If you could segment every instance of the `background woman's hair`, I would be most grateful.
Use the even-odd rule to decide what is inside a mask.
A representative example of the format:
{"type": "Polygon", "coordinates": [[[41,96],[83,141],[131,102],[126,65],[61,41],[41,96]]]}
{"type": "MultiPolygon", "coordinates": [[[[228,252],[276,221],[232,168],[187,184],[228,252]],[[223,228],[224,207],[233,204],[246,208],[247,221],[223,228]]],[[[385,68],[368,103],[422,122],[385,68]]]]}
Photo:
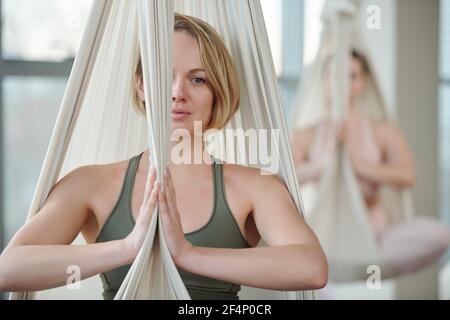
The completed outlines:
{"type": "MultiPolygon", "coordinates": [[[[211,118],[207,128],[215,128],[219,129],[225,126],[238,109],[240,98],[240,88],[235,66],[230,53],[226,47],[220,35],[207,23],[197,18],[176,13],[174,21],[174,31],[183,32],[190,35],[198,42],[201,62],[205,71],[208,85],[212,91],[214,99],[211,118]]],[[[142,78],[142,64],[139,47],[136,54],[135,77],[135,83],[137,86],[137,79],[142,78]]],[[[133,98],[134,106],[141,114],[145,115],[145,105],[138,95],[136,89],[133,98]]]]}
{"type": "Polygon", "coordinates": [[[353,58],[357,60],[361,63],[362,69],[365,75],[370,75],[370,68],[366,56],[357,50],[356,49],[352,49],[351,54],[352,58],[353,58]]]}

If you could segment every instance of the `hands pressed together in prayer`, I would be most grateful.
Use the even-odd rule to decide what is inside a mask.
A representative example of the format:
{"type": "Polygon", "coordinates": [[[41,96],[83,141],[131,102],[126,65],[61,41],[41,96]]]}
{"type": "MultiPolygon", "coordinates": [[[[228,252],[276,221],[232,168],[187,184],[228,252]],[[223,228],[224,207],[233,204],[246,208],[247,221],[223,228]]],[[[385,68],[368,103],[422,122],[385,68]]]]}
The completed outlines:
{"type": "Polygon", "coordinates": [[[143,201],[133,230],[125,239],[126,247],[131,260],[135,258],[143,244],[150,224],[153,213],[157,205],[159,206],[159,212],[161,216],[162,225],[165,239],[175,264],[180,266],[183,259],[193,246],[185,237],[183,231],[180,216],[176,203],[175,191],[169,169],[165,170],[162,184],[156,181],[156,168],[151,164],[148,172],[143,201]]]}

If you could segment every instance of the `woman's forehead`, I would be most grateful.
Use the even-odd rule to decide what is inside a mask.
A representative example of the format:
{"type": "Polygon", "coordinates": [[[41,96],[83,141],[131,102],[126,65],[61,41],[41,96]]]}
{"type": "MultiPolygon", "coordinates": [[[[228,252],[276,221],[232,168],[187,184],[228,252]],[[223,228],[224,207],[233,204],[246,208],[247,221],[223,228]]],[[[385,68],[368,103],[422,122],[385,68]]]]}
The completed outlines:
{"type": "Polygon", "coordinates": [[[196,39],[189,35],[185,33],[181,32],[174,32],[174,68],[181,69],[185,72],[190,72],[194,70],[199,71],[203,69],[200,53],[199,46],[196,39]]]}

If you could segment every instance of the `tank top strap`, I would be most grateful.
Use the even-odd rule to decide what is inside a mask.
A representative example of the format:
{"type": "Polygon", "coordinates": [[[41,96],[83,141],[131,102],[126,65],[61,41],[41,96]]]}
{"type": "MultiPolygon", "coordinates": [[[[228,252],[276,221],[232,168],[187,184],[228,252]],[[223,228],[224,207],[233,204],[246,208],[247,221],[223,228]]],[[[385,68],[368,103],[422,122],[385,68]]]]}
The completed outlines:
{"type": "Polygon", "coordinates": [[[214,167],[214,178],[215,202],[214,206],[215,210],[214,214],[215,214],[214,220],[216,225],[220,225],[221,227],[228,226],[227,232],[235,237],[235,239],[239,239],[241,247],[249,247],[250,245],[244,237],[241,232],[238,224],[233,214],[229,204],[226,197],[223,164],[222,160],[218,159],[214,159],[213,165],[214,167]]]}
{"type": "Polygon", "coordinates": [[[225,193],[223,179],[223,162],[219,159],[214,158],[213,161],[213,175],[214,187],[215,195],[214,199],[216,200],[223,201],[225,200],[225,193]]]}
{"type": "Polygon", "coordinates": [[[132,229],[134,225],[134,221],[131,210],[131,199],[134,182],[140,159],[143,153],[133,156],[130,160],[122,183],[122,187],[118,198],[114,207],[99,233],[96,242],[103,242],[115,239],[119,239],[125,237],[130,231],[128,228],[132,229]]]}
{"type": "Polygon", "coordinates": [[[131,158],[126,174],[126,175],[123,188],[124,189],[122,195],[126,196],[131,197],[133,187],[138,167],[139,167],[140,160],[144,152],[141,153],[131,158]]]}

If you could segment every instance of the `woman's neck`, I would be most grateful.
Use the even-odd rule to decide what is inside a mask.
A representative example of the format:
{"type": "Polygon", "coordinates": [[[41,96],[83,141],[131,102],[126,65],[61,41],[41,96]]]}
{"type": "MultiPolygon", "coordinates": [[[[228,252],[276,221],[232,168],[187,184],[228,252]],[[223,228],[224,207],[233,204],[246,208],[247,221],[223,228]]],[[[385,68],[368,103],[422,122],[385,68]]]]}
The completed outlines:
{"type": "MultiPolygon", "coordinates": [[[[188,165],[194,167],[202,166],[206,164],[210,165],[212,161],[211,155],[205,150],[205,144],[202,136],[195,136],[192,133],[188,138],[184,138],[179,141],[172,141],[170,150],[169,151],[169,167],[180,166],[184,166],[188,165]]],[[[149,149],[144,151],[142,158],[141,164],[148,167],[149,163],[149,149]]]]}
{"type": "MultiPolygon", "coordinates": [[[[183,157],[183,162],[189,164],[203,164],[205,161],[204,157],[205,153],[205,145],[204,138],[203,134],[194,133],[190,132],[189,136],[183,136],[180,140],[172,142],[172,147],[171,151],[172,157],[181,156],[183,157]],[[182,152],[182,155],[179,153],[182,152]]],[[[180,163],[180,159],[171,159],[171,163],[180,163]]]]}

